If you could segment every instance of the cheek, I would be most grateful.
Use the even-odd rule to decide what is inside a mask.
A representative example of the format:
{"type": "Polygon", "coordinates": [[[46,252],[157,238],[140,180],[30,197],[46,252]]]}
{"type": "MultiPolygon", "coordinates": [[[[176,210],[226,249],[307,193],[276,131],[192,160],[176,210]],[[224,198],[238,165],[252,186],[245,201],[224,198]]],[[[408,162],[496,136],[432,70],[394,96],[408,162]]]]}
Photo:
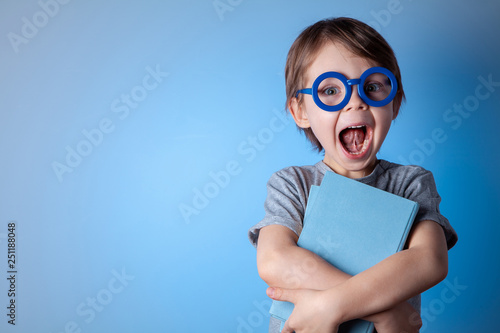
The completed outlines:
{"type": "Polygon", "coordinates": [[[378,135],[382,142],[384,140],[390,128],[392,121],[392,114],[390,110],[384,110],[385,112],[380,113],[381,116],[377,118],[376,124],[377,122],[377,129],[378,135]]]}
{"type": "Polygon", "coordinates": [[[313,106],[307,105],[307,115],[310,127],[317,139],[321,142],[323,146],[327,145],[327,141],[331,140],[331,139],[335,132],[335,126],[338,116],[338,112],[328,112],[323,110],[316,106],[313,101],[313,106]]]}
{"type": "Polygon", "coordinates": [[[329,112],[319,109],[311,112],[309,119],[313,131],[330,133],[334,131],[336,122],[338,117],[336,112],[329,112]]]}

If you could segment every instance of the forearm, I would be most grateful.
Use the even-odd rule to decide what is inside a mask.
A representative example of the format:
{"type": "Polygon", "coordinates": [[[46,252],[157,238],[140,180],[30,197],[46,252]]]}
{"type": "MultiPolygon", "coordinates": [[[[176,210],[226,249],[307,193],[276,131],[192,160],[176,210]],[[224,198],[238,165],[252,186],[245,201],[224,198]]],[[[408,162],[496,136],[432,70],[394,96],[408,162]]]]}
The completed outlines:
{"type": "Polygon", "coordinates": [[[430,221],[420,222],[418,235],[414,241],[410,240],[410,248],[393,255],[374,266],[327,291],[334,299],[338,300],[337,307],[341,313],[342,321],[363,317],[386,310],[434,286],[446,277],[448,264],[446,242],[440,226],[430,221]]]}
{"type": "Polygon", "coordinates": [[[351,276],[341,271],[330,264],[314,253],[295,245],[291,245],[274,250],[271,252],[258,253],[258,263],[259,273],[261,277],[269,286],[293,289],[306,289],[323,290],[332,288],[348,280],[351,276]]]}
{"type": "MultiPolygon", "coordinates": [[[[291,289],[299,289],[328,290],[344,283],[349,280],[351,276],[339,270],[315,254],[307,250],[297,246],[297,236],[286,227],[276,225],[267,227],[260,233],[257,254],[257,263],[260,276],[269,286],[291,289]]],[[[395,317],[401,317],[402,313],[408,313],[408,307],[400,304],[389,311],[384,311],[362,318],[369,321],[377,322],[381,320],[392,322],[395,317]]]]}

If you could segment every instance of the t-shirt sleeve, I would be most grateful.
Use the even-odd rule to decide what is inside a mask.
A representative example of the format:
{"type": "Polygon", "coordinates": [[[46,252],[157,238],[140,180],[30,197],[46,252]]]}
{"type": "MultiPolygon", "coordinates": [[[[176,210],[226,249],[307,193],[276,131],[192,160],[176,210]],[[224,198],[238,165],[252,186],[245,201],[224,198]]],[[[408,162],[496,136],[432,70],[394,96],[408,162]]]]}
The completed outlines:
{"type": "Polygon", "coordinates": [[[272,175],[267,184],[267,197],[264,204],[265,214],[264,218],[250,229],[248,235],[251,242],[256,248],[260,230],[266,226],[276,224],[285,226],[293,231],[299,236],[302,230],[302,223],[305,210],[307,191],[301,186],[299,181],[294,175],[282,170],[277,172],[272,175]]]}
{"type": "Polygon", "coordinates": [[[419,203],[420,207],[414,222],[426,220],[431,220],[436,222],[441,225],[444,231],[446,238],[448,249],[451,249],[456,243],[458,239],[457,234],[446,217],[443,216],[440,212],[439,205],[441,201],[441,198],[437,191],[434,178],[431,172],[421,168],[406,191],[405,197],[419,203]]]}

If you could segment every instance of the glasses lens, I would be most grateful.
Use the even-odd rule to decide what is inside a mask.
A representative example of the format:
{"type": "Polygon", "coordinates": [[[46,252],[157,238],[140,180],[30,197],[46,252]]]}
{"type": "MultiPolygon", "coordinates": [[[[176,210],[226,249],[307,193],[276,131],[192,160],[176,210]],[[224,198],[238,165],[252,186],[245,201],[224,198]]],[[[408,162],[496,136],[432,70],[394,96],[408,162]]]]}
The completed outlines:
{"type": "Polygon", "coordinates": [[[317,94],[322,103],[329,106],[334,106],[340,104],[343,100],[345,96],[345,89],[344,85],[342,81],[336,78],[332,77],[327,77],[318,85],[318,89],[317,94]]]}
{"type": "Polygon", "coordinates": [[[388,76],[384,74],[380,73],[374,73],[369,75],[364,82],[364,86],[363,88],[365,93],[368,98],[374,101],[381,101],[388,97],[392,89],[391,82],[388,76]]]}

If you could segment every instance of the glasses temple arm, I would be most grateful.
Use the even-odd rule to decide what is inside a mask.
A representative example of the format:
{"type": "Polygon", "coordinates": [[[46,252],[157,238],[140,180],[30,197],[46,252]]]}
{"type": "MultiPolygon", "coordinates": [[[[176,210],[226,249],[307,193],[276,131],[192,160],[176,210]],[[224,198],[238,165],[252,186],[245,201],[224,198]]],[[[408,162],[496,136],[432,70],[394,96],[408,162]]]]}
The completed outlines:
{"type": "Polygon", "coordinates": [[[313,95],[312,94],[312,88],[308,88],[304,89],[298,90],[295,96],[297,98],[300,93],[305,94],[313,95]]]}

